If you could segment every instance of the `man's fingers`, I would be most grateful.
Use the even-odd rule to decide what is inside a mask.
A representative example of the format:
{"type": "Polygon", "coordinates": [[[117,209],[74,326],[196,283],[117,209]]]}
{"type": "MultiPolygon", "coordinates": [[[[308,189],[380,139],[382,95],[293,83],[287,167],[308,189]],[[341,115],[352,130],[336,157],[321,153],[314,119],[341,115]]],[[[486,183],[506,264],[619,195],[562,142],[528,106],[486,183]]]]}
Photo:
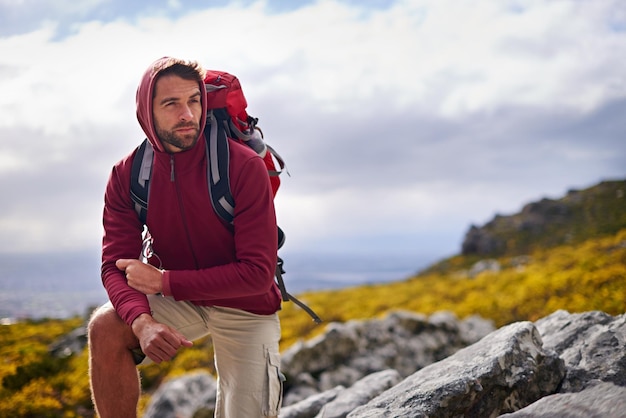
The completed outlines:
{"type": "Polygon", "coordinates": [[[136,261],[135,260],[125,259],[118,259],[115,264],[118,269],[123,271],[130,265],[132,261],[136,261]]]}
{"type": "Polygon", "coordinates": [[[189,347],[194,344],[186,338],[175,329],[170,333],[165,332],[160,334],[159,342],[154,341],[146,354],[155,362],[168,361],[174,357],[181,346],[189,347]]]}
{"type": "Polygon", "coordinates": [[[189,340],[181,333],[177,330],[172,328],[172,331],[178,339],[178,346],[177,348],[181,346],[190,347],[193,345],[193,342],[189,340]]]}

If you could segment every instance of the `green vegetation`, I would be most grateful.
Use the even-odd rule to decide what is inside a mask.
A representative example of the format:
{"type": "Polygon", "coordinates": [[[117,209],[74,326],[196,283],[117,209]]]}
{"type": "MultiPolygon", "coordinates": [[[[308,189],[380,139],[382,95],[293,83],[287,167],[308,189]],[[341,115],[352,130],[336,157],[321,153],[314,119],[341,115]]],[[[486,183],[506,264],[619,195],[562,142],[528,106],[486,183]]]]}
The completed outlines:
{"type": "Polygon", "coordinates": [[[462,253],[466,255],[473,254],[500,256],[526,254],[538,250],[551,248],[565,244],[578,244],[590,239],[613,234],[626,227],[626,180],[603,181],[585,190],[570,190],[565,197],[556,200],[545,199],[525,205],[519,213],[508,216],[497,215],[485,225],[469,233],[475,238],[464,243],[462,253]],[[476,241],[477,236],[482,240],[476,241]]]}
{"type": "MultiPolygon", "coordinates": [[[[622,198],[615,189],[604,194],[592,188],[601,203],[598,207],[586,203],[586,222],[582,225],[561,224],[550,226],[551,234],[574,236],[563,243],[545,241],[540,245],[510,246],[506,252],[489,256],[459,255],[441,261],[415,276],[399,282],[354,287],[333,291],[313,292],[298,295],[327,322],[379,317],[393,310],[408,310],[428,314],[443,310],[454,312],[460,319],[474,314],[491,319],[498,326],[521,320],[536,320],[560,309],[576,312],[599,310],[612,315],[623,314],[626,310],[626,226],[624,222],[626,197],[622,198]],[[472,268],[478,261],[488,259],[500,268],[475,273],[472,268]],[[592,219],[604,219],[596,223],[592,219]],[[588,239],[580,238],[587,233],[588,239]]],[[[59,417],[68,418],[93,416],[87,377],[87,352],[65,358],[52,357],[48,351],[49,344],[84,323],[82,317],[66,320],[28,321],[10,325],[0,325],[0,418],[39,417],[59,417]]],[[[140,402],[140,409],[144,408],[151,392],[164,380],[193,370],[202,369],[214,374],[212,346],[209,338],[204,338],[189,349],[182,350],[172,362],[142,367],[142,385],[146,394],[140,402]]],[[[308,315],[292,303],[286,303],[280,313],[283,339],[281,345],[283,350],[302,339],[308,339],[323,332],[325,325],[315,325],[308,315]]],[[[567,199],[590,202],[586,192],[569,193],[567,199]]],[[[511,233],[506,229],[501,235],[491,232],[497,238],[511,233]]]]}
{"type": "Polygon", "coordinates": [[[83,321],[80,317],[67,320],[52,320],[32,321],[0,326],[0,378],[2,383],[0,387],[0,417],[76,417],[81,416],[71,411],[79,411],[83,408],[91,409],[88,394],[86,399],[75,398],[75,385],[82,385],[88,390],[88,384],[82,375],[77,376],[72,373],[78,369],[85,371],[85,356],[79,356],[72,358],[55,358],[48,353],[48,347],[54,340],[81,325],[83,321]]]}

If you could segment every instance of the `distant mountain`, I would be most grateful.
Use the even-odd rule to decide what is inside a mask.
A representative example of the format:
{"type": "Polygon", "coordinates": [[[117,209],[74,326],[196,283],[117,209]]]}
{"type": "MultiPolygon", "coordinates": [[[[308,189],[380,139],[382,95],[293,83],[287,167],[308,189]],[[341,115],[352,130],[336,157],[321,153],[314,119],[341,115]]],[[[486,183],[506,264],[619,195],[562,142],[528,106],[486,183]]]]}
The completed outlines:
{"type": "Polygon", "coordinates": [[[604,181],[592,187],[582,190],[571,190],[562,198],[555,200],[545,198],[539,201],[525,205],[519,213],[507,216],[497,215],[482,227],[472,225],[466,234],[462,246],[461,254],[465,256],[493,257],[523,255],[538,249],[546,249],[565,244],[577,244],[588,239],[611,235],[626,227],[626,180],[604,181]]]}

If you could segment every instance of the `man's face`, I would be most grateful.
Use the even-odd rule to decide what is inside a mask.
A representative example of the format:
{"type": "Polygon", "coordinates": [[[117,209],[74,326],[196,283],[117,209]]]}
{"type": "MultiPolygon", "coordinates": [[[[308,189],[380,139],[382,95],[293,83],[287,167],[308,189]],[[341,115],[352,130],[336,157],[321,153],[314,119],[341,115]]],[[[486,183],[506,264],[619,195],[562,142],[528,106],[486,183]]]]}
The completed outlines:
{"type": "Polygon", "coordinates": [[[159,78],[155,85],[155,92],[153,100],[153,116],[156,133],[165,149],[172,154],[192,148],[197,142],[199,135],[202,109],[201,100],[201,93],[198,84],[195,80],[186,80],[175,75],[166,75],[159,78]]]}

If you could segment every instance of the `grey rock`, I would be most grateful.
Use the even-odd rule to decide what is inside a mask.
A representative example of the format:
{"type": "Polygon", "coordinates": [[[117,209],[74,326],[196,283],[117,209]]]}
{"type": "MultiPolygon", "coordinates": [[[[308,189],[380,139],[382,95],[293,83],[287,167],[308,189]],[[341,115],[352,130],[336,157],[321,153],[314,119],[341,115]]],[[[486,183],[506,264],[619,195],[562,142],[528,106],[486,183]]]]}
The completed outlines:
{"type": "Polygon", "coordinates": [[[373,398],[401,381],[402,379],[398,372],[394,370],[387,370],[371,374],[360,380],[350,387],[339,392],[338,396],[333,400],[325,405],[315,418],[344,418],[353,410],[357,407],[366,403],[373,398]]]}
{"type": "Polygon", "coordinates": [[[325,405],[333,401],[341,391],[345,389],[342,385],[338,387],[313,395],[301,401],[285,407],[281,408],[279,418],[314,418],[325,405]]]}
{"type": "Polygon", "coordinates": [[[487,272],[495,273],[499,272],[501,268],[500,264],[497,260],[493,259],[485,259],[477,262],[473,264],[468,273],[469,277],[473,278],[477,276],[482,273],[487,272]]]}
{"type": "Polygon", "coordinates": [[[336,368],[329,372],[324,372],[320,374],[318,386],[322,391],[327,390],[337,386],[345,386],[347,387],[352,385],[363,377],[362,373],[356,369],[342,365],[336,366],[336,368]]]}
{"type": "Polygon", "coordinates": [[[512,412],[528,405],[544,396],[554,393],[565,373],[563,361],[554,353],[543,349],[541,338],[535,326],[529,322],[518,322],[497,330],[476,343],[439,362],[423,368],[400,383],[349,414],[349,418],[384,417],[492,417],[504,412],[512,412]]]}
{"type": "Polygon", "coordinates": [[[477,341],[494,330],[493,322],[475,316],[461,321],[451,312],[441,312],[428,316],[405,311],[396,311],[381,319],[330,324],[324,334],[305,343],[299,342],[283,353],[281,365],[282,370],[287,376],[288,381],[284,406],[302,400],[302,393],[321,392],[340,385],[348,387],[369,374],[393,368],[404,378],[423,367],[445,358],[460,349],[477,341]],[[316,379],[304,378],[316,375],[316,379]]]}
{"type": "Polygon", "coordinates": [[[310,373],[301,373],[296,376],[287,380],[287,384],[289,385],[289,390],[285,390],[283,401],[284,406],[293,404],[301,401],[309,397],[320,393],[319,388],[318,390],[319,385],[318,381],[310,373]]]}
{"type": "Polygon", "coordinates": [[[207,372],[194,372],[175,379],[170,380],[161,385],[151,398],[143,417],[146,418],[191,418],[201,410],[205,416],[212,416],[215,409],[216,394],[217,384],[215,378],[207,372]]]}
{"type": "Polygon", "coordinates": [[[599,311],[594,311],[577,314],[573,314],[560,310],[536,322],[536,326],[543,337],[545,348],[555,350],[564,361],[568,371],[559,392],[576,392],[585,388],[588,382],[598,380],[613,383],[620,386],[626,386],[626,314],[614,317],[599,311]]]}
{"type": "Polygon", "coordinates": [[[580,392],[563,394],[556,394],[545,397],[527,407],[513,413],[508,413],[500,416],[500,418],[622,418],[626,417],[626,388],[614,385],[610,383],[601,382],[580,392]]]}
{"type": "MultiPolygon", "coordinates": [[[[283,354],[283,369],[288,376],[281,418],[354,417],[441,417],[494,418],[498,416],[575,418],[582,417],[625,418],[626,358],[626,314],[614,317],[597,311],[574,314],[558,311],[535,322],[518,322],[494,331],[492,322],[473,316],[460,321],[448,311],[427,316],[401,311],[380,319],[332,324],[323,335],[306,343],[299,343],[283,354]]],[[[211,416],[215,399],[215,382],[210,375],[189,376],[164,383],[154,396],[145,417],[190,417],[211,416]]]]}
{"type": "Polygon", "coordinates": [[[48,347],[48,352],[55,357],[62,358],[81,353],[87,345],[87,330],[85,326],[80,326],[69,333],[59,338],[48,347]]]}
{"type": "MultiPolygon", "coordinates": [[[[463,255],[475,254],[482,255],[489,255],[503,252],[506,248],[506,243],[494,233],[490,231],[485,227],[478,227],[472,224],[470,228],[467,232],[462,243],[462,248],[461,250],[463,255]]],[[[498,216],[494,221],[498,219],[498,216]]]]}
{"type": "Polygon", "coordinates": [[[292,376],[298,375],[303,372],[312,373],[320,372],[342,363],[353,354],[357,347],[357,336],[349,324],[331,323],[327,327],[323,335],[317,337],[305,343],[300,341],[295,344],[282,354],[281,368],[292,376]]]}

